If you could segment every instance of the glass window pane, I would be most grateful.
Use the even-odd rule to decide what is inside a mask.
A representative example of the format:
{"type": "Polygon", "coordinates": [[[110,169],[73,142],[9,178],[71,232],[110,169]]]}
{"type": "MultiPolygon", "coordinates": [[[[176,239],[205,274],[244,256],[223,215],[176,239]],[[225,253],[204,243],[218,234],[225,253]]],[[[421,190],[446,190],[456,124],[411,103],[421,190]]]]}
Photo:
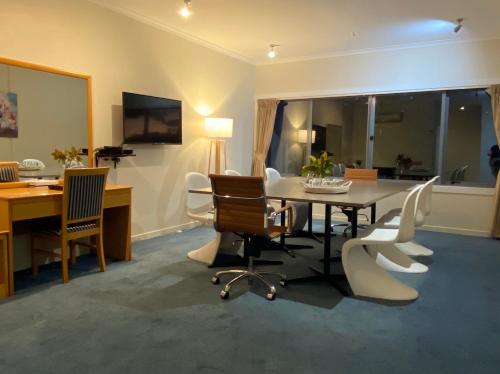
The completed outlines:
{"type": "Polygon", "coordinates": [[[494,174],[496,166],[495,153],[493,147],[497,145],[493,124],[490,98],[484,89],[476,90],[460,90],[447,92],[450,100],[449,109],[446,162],[446,170],[443,183],[485,186],[494,186],[495,182],[494,174]]]}
{"type": "Polygon", "coordinates": [[[411,93],[377,96],[376,101],[375,131],[373,164],[379,171],[379,178],[402,179],[427,179],[435,175],[436,144],[441,117],[441,93],[433,92],[429,93],[411,93]]]}
{"type": "Polygon", "coordinates": [[[347,166],[351,166],[364,167],[365,163],[368,102],[368,98],[363,96],[358,97],[314,99],[312,102],[312,130],[315,132],[314,141],[311,147],[311,154],[317,155],[326,150],[332,156],[335,163],[341,163],[347,166]]]}

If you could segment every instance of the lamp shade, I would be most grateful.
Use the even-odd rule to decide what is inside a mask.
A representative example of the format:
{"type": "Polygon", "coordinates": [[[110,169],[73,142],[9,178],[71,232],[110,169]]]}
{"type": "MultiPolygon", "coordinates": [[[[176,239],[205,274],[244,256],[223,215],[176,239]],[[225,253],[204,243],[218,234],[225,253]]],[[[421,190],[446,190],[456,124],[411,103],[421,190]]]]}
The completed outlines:
{"type": "MultiPolygon", "coordinates": [[[[303,143],[303,144],[307,143],[307,139],[308,131],[306,130],[299,130],[298,133],[298,143],[303,143]]],[[[315,143],[315,141],[316,131],[312,131],[312,142],[310,143],[315,143]]]]}
{"type": "Polygon", "coordinates": [[[233,119],[229,118],[222,118],[206,117],[205,120],[205,130],[207,137],[214,138],[231,138],[233,131],[233,119]]]}

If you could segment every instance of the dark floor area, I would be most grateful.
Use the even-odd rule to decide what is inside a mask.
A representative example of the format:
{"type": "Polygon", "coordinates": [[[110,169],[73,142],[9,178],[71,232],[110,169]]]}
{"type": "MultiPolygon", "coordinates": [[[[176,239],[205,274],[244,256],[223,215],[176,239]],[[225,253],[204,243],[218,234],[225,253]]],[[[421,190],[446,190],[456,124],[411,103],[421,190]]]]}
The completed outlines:
{"type": "MultiPolygon", "coordinates": [[[[398,278],[418,289],[420,298],[404,306],[342,296],[336,289],[321,281],[293,284],[284,289],[278,286],[278,297],[274,302],[267,301],[258,287],[250,291],[246,282],[234,287],[228,302],[218,297],[220,286],[211,285],[210,278],[215,270],[186,259],[187,252],[208,241],[214,230],[198,228],[186,232],[134,243],[133,248],[134,259],[131,263],[111,262],[106,273],[97,273],[97,259],[92,256],[82,256],[71,270],[71,283],[60,285],[59,265],[43,267],[39,276],[34,278],[27,272],[16,274],[17,295],[0,303],[0,373],[324,373],[499,373],[500,364],[500,241],[488,239],[421,231],[417,232],[417,240],[436,251],[431,261],[426,261],[431,270],[424,274],[397,274],[398,278]]],[[[262,257],[271,259],[282,258],[286,264],[278,268],[292,277],[309,274],[308,265],[320,265],[321,245],[306,239],[307,244],[315,244],[315,249],[297,250],[295,259],[279,251],[265,252],[262,257]]],[[[341,239],[337,237],[332,245],[339,247],[341,239]]]]}

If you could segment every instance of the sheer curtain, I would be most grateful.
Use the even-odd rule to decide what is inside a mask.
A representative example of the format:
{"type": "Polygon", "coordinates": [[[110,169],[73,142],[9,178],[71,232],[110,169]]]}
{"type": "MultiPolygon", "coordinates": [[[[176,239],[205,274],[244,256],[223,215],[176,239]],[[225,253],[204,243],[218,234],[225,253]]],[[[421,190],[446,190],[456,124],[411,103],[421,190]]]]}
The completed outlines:
{"type": "Polygon", "coordinates": [[[275,99],[261,99],[257,101],[257,118],[254,137],[252,173],[253,176],[265,176],[265,162],[268,150],[271,142],[276,113],[279,100],[275,99]]]}
{"type": "MultiPolygon", "coordinates": [[[[500,144],[500,85],[496,85],[491,87],[488,91],[491,97],[492,106],[493,120],[495,130],[498,144],[500,144]]],[[[492,226],[491,231],[491,235],[496,238],[500,238],[500,178],[497,174],[496,191],[494,199],[494,212],[492,226]]]]}

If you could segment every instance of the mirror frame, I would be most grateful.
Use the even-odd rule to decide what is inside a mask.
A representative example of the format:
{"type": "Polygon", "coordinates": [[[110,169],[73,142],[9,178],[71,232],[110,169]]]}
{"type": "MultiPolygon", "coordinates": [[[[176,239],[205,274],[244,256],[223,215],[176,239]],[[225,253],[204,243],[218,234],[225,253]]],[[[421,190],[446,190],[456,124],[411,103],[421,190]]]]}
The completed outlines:
{"type": "Polygon", "coordinates": [[[93,167],[94,161],[93,135],[92,104],[92,78],[90,75],[70,72],[60,69],[41,65],[18,60],[0,57],[0,64],[2,64],[24,68],[71,77],[86,80],[87,84],[87,144],[88,152],[87,161],[88,167],[93,167]]]}

